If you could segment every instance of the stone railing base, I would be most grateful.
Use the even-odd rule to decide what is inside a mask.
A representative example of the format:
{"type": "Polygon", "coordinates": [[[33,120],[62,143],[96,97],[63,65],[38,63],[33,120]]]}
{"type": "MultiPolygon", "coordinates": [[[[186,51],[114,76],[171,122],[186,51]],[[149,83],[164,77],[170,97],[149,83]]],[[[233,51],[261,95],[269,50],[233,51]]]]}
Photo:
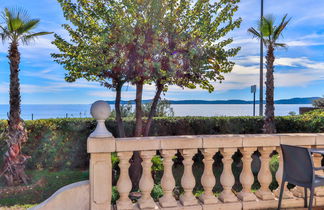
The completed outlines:
{"type": "Polygon", "coordinates": [[[90,208],[90,193],[89,181],[87,180],[85,181],[77,182],[63,187],[57,191],[50,197],[46,200],[40,204],[34,207],[29,209],[30,210],[64,210],[62,209],[71,210],[89,210],[90,208]]]}

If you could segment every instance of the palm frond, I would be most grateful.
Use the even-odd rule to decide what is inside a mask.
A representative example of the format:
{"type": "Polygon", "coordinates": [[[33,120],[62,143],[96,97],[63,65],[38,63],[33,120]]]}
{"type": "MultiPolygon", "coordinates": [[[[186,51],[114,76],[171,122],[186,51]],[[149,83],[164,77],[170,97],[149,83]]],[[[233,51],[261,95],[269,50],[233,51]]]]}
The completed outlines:
{"type": "Polygon", "coordinates": [[[263,42],[265,46],[268,46],[269,45],[269,41],[268,40],[264,38],[264,36],[259,33],[261,32],[259,32],[254,28],[252,27],[248,29],[248,32],[252,34],[254,38],[261,39],[262,39],[263,42]]]}
{"type": "Polygon", "coordinates": [[[8,27],[9,32],[13,32],[12,28],[13,28],[12,22],[10,21],[14,18],[12,18],[12,14],[10,12],[8,8],[6,8],[4,9],[4,13],[3,15],[6,23],[8,27]]]}
{"type": "Polygon", "coordinates": [[[278,47],[287,48],[288,47],[287,44],[283,43],[274,43],[274,47],[278,47]]]}
{"type": "Polygon", "coordinates": [[[287,14],[282,18],[281,22],[277,28],[276,26],[276,29],[273,34],[273,39],[276,40],[278,39],[281,34],[282,36],[282,31],[285,29],[289,22],[290,22],[291,18],[289,18],[286,22],[287,15],[289,14],[287,14]]]}
{"type": "Polygon", "coordinates": [[[0,25],[0,28],[2,32],[0,33],[0,37],[3,43],[4,42],[9,38],[10,40],[10,34],[7,29],[7,28],[4,27],[0,25]]]}
{"type": "Polygon", "coordinates": [[[28,34],[21,36],[20,39],[23,43],[23,44],[27,45],[28,44],[32,41],[33,41],[39,36],[47,35],[50,34],[54,33],[52,32],[37,32],[39,33],[28,34]]]}
{"type": "Polygon", "coordinates": [[[7,9],[9,13],[10,13],[12,18],[16,18],[21,20],[23,22],[27,22],[31,19],[30,18],[28,11],[21,7],[14,7],[16,8],[7,9]]]}
{"type": "Polygon", "coordinates": [[[6,39],[6,34],[4,33],[0,33],[0,38],[2,41],[3,43],[6,39]]]}
{"type": "Polygon", "coordinates": [[[252,27],[248,29],[248,32],[252,34],[254,38],[255,37],[259,39],[263,38],[261,36],[261,34],[254,28],[252,27]]]}
{"type": "Polygon", "coordinates": [[[39,19],[33,19],[31,20],[30,20],[26,22],[24,22],[22,26],[19,30],[19,33],[22,33],[20,34],[28,32],[36,27],[40,21],[39,19]]]}
{"type": "Polygon", "coordinates": [[[262,32],[263,36],[269,37],[273,34],[274,26],[274,20],[273,16],[268,15],[268,16],[262,18],[262,20],[260,30],[262,32]]]}
{"type": "Polygon", "coordinates": [[[17,41],[15,42],[22,41],[24,45],[25,44],[39,36],[50,34],[52,33],[50,32],[39,32],[35,33],[30,31],[33,29],[37,26],[40,21],[39,19],[30,19],[30,18],[27,11],[21,8],[17,8],[11,9],[5,8],[3,12],[2,13],[2,19],[4,19],[6,26],[1,28],[3,32],[2,33],[1,38],[4,39],[9,39],[12,41],[17,41]]]}
{"type": "Polygon", "coordinates": [[[29,39],[30,38],[37,38],[35,37],[46,35],[54,33],[52,32],[38,32],[36,33],[25,35],[25,38],[29,39]]]}

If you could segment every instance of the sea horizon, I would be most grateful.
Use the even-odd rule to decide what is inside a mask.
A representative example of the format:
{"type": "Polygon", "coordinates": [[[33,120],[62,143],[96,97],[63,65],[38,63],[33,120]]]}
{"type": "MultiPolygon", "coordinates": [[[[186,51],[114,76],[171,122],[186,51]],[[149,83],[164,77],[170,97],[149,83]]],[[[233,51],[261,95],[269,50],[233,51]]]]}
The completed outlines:
{"type": "MultiPolygon", "coordinates": [[[[21,108],[22,110],[21,115],[24,120],[39,119],[62,118],[90,118],[91,116],[90,112],[91,104],[22,104],[21,108]]],[[[178,117],[191,116],[202,116],[206,117],[217,116],[253,116],[253,104],[171,104],[170,106],[173,110],[174,116],[178,117]]],[[[299,111],[299,107],[311,107],[311,104],[275,104],[275,116],[284,116],[288,115],[292,112],[298,115],[299,111]]],[[[7,119],[7,114],[9,111],[9,104],[0,104],[0,119],[7,119]]],[[[256,115],[259,115],[259,106],[255,105],[255,111],[256,115]]],[[[110,104],[111,109],[114,110],[114,106],[110,104]]]]}

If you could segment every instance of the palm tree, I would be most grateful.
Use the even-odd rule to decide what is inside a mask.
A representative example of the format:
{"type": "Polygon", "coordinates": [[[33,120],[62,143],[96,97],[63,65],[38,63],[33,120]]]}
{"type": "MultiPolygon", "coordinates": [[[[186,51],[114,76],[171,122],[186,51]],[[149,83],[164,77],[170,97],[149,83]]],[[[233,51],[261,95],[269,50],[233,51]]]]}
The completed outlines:
{"type": "Polygon", "coordinates": [[[27,134],[24,123],[20,116],[21,112],[21,105],[20,86],[19,75],[20,53],[18,47],[20,43],[27,44],[39,36],[50,34],[50,32],[32,32],[33,29],[36,28],[40,21],[39,19],[31,19],[26,11],[22,9],[9,9],[5,8],[2,14],[2,18],[5,24],[0,25],[0,37],[3,42],[8,41],[9,45],[8,56],[10,68],[10,88],[9,92],[10,96],[10,107],[8,125],[8,143],[9,149],[4,158],[5,166],[3,173],[5,176],[9,185],[12,185],[14,180],[23,180],[26,184],[26,177],[23,170],[24,166],[23,162],[27,159],[27,156],[21,154],[21,143],[27,141],[27,134]]]}
{"type": "Polygon", "coordinates": [[[267,49],[266,62],[266,70],[267,68],[266,77],[266,102],[265,117],[264,128],[263,126],[264,133],[275,133],[276,131],[274,117],[274,78],[273,74],[274,70],[274,63],[275,59],[274,52],[276,48],[286,47],[286,44],[278,42],[279,37],[282,36],[283,31],[289,23],[290,19],[286,20],[287,18],[287,13],[282,19],[278,26],[274,25],[275,19],[271,16],[263,17],[258,26],[258,30],[252,27],[247,30],[255,37],[259,39],[262,39],[264,44],[267,49]]]}

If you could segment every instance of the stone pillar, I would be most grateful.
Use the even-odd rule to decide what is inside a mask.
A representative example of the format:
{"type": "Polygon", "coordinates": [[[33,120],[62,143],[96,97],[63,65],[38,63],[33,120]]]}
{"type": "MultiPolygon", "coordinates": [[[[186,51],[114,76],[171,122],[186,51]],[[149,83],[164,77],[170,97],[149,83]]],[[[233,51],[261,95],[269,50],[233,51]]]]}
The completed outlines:
{"type": "Polygon", "coordinates": [[[149,208],[147,209],[153,208],[153,210],[156,206],[154,201],[150,194],[154,186],[154,182],[151,174],[151,170],[152,162],[151,163],[152,157],[157,153],[154,151],[141,151],[140,153],[141,157],[143,160],[142,165],[143,169],[143,173],[139,183],[139,187],[142,193],[141,197],[138,201],[138,206],[139,204],[140,209],[144,209],[149,208]]]}
{"type": "Polygon", "coordinates": [[[184,173],[181,180],[181,184],[184,189],[184,194],[180,196],[180,202],[185,206],[195,205],[199,203],[193,194],[192,191],[195,185],[195,179],[193,175],[192,169],[193,159],[192,161],[193,156],[197,153],[197,149],[184,149],[180,151],[184,159],[183,161],[184,167],[184,173]]]}
{"type": "Polygon", "coordinates": [[[108,104],[104,101],[97,101],[92,105],[91,109],[91,113],[93,117],[97,120],[97,127],[95,131],[91,134],[87,141],[87,150],[90,155],[90,164],[89,168],[90,178],[90,210],[111,210],[112,183],[112,175],[111,152],[115,152],[115,139],[111,134],[106,128],[104,122],[109,117],[110,113],[110,108],[108,104]]]}
{"type": "Polygon", "coordinates": [[[247,147],[245,148],[241,148],[240,151],[241,152],[243,156],[242,160],[243,164],[243,168],[241,173],[240,176],[240,181],[241,183],[243,188],[241,192],[238,193],[238,198],[243,201],[254,201],[256,200],[256,196],[251,192],[251,187],[254,181],[254,177],[251,168],[252,159],[251,155],[256,151],[256,148],[251,147],[247,147]]]}
{"type": "MultiPolygon", "coordinates": [[[[279,186],[278,187],[274,192],[275,196],[279,198],[281,185],[282,181],[283,171],[283,157],[282,152],[280,147],[277,147],[277,151],[279,156],[279,165],[278,169],[276,173],[276,179],[278,183],[279,186]]],[[[283,198],[284,199],[289,199],[294,197],[292,193],[287,189],[287,185],[288,183],[286,182],[284,187],[283,198]]]]}
{"type": "Polygon", "coordinates": [[[215,155],[218,150],[219,149],[203,149],[201,150],[204,156],[204,161],[203,159],[204,165],[204,170],[201,182],[204,189],[204,193],[199,197],[200,201],[204,204],[214,204],[218,202],[218,200],[214,195],[212,191],[216,183],[216,179],[213,172],[213,166],[212,168],[214,161],[213,156],[215,155]]]}
{"type": "Polygon", "coordinates": [[[219,197],[220,200],[225,203],[230,202],[235,202],[239,200],[237,198],[232,191],[232,186],[234,185],[235,181],[234,174],[233,176],[232,169],[232,164],[233,160],[232,159],[232,155],[238,150],[235,148],[224,148],[220,150],[223,156],[223,171],[220,178],[221,184],[223,186],[223,190],[219,197]]]}
{"type": "Polygon", "coordinates": [[[161,185],[164,195],[159,200],[160,205],[164,208],[167,207],[177,207],[177,203],[174,197],[173,196],[173,190],[175,186],[175,181],[172,172],[172,167],[173,163],[172,159],[175,154],[176,154],[177,150],[163,150],[162,149],[161,154],[163,158],[164,171],[163,176],[161,181],[161,185]]]}
{"type": "Polygon", "coordinates": [[[130,164],[129,161],[133,154],[133,152],[120,152],[119,151],[118,156],[120,160],[119,164],[120,170],[120,175],[117,183],[117,187],[120,197],[116,202],[117,208],[118,209],[130,210],[133,209],[133,205],[131,201],[128,196],[132,188],[132,184],[129,175],[129,168],[130,164]]]}
{"type": "Polygon", "coordinates": [[[261,158],[260,156],[261,162],[261,166],[260,170],[258,174],[258,179],[260,183],[261,187],[256,193],[257,197],[258,197],[262,200],[271,200],[275,199],[275,197],[271,191],[270,192],[269,185],[270,185],[272,181],[272,177],[270,169],[270,164],[269,166],[270,161],[270,157],[269,157],[273,150],[275,150],[275,147],[260,147],[258,149],[261,154],[261,158]]]}

